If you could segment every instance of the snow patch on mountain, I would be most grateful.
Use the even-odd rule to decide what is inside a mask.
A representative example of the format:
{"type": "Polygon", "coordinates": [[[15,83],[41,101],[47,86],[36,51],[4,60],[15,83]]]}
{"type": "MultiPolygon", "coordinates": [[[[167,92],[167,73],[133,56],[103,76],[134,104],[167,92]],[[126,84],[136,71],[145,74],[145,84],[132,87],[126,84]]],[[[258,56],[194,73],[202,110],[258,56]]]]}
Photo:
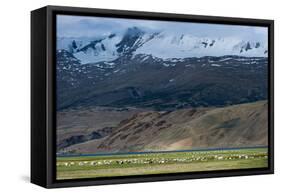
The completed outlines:
{"type": "Polygon", "coordinates": [[[220,67],[222,65],[216,64],[211,64],[211,66],[216,67],[220,67]]]}

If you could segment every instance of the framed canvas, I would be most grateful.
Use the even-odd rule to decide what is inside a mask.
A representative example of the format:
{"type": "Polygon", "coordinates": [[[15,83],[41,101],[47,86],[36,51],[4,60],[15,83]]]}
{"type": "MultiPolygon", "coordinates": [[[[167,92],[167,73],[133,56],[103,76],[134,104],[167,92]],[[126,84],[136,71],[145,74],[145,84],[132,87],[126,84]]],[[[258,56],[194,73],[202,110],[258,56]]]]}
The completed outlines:
{"type": "Polygon", "coordinates": [[[269,20],[189,15],[83,8],[48,6],[31,12],[31,182],[47,188],[92,185],[188,179],[245,175],[272,174],[273,170],[273,58],[273,21],[269,20]]]}

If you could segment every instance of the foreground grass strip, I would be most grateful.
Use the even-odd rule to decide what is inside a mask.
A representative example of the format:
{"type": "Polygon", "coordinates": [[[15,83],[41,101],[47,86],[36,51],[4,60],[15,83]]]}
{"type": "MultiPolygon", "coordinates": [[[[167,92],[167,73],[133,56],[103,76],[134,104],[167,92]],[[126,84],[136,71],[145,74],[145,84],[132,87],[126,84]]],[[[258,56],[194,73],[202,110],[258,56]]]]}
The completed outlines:
{"type": "Polygon", "coordinates": [[[267,157],[269,156],[266,148],[257,148],[253,149],[244,149],[230,150],[208,151],[183,152],[169,153],[160,153],[138,154],[123,155],[103,156],[89,156],[67,157],[57,157],[57,179],[66,179],[89,178],[133,175],[154,174],[184,172],[205,171],[218,170],[237,169],[260,168],[267,167],[268,163],[267,157]]]}

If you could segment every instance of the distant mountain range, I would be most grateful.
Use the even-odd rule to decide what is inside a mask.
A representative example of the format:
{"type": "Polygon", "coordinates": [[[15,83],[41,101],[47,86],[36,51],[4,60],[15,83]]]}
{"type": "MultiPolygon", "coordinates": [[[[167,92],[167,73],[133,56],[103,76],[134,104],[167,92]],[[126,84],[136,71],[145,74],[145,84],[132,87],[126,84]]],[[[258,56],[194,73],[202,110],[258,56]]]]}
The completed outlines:
{"type": "Polygon", "coordinates": [[[255,41],[251,40],[243,40],[231,37],[221,38],[198,37],[190,35],[180,34],[171,34],[167,32],[146,32],[137,27],[131,27],[123,34],[119,34],[113,33],[107,36],[91,37],[83,37],[69,38],[61,37],[57,39],[57,50],[65,50],[69,52],[83,64],[104,61],[111,61],[125,55],[133,56],[139,54],[145,54],[164,59],[171,58],[203,57],[204,56],[214,56],[235,55],[253,57],[266,57],[268,52],[267,48],[267,44],[258,40],[255,41]]]}
{"type": "Polygon", "coordinates": [[[202,38],[185,35],[173,35],[163,32],[146,32],[136,27],[129,28],[122,36],[114,33],[106,36],[91,38],[57,38],[57,62],[58,110],[71,107],[88,106],[103,106],[120,107],[124,106],[153,107],[158,110],[163,109],[204,106],[222,106],[267,99],[267,46],[262,42],[256,41],[238,40],[234,38],[202,38]]]}
{"type": "Polygon", "coordinates": [[[65,50],[59,50],[57,53],[57,106],[58,110],[74,107],[101,106],[120,107],[128,106],[137,107],[152,107],[158,110],[164,109],[165,110],[188,107],[209,106],[222,106],[250,102],[267,99],[267,58],[261,57],[248,57],[232,56],[212,57],[190,58],[180,58],[164,59],[144,54],[138,54],[132,57],[124,56],[111,61],[104,61],[95,63],[81,64],[79,60],[71,53],[65,50]]]}

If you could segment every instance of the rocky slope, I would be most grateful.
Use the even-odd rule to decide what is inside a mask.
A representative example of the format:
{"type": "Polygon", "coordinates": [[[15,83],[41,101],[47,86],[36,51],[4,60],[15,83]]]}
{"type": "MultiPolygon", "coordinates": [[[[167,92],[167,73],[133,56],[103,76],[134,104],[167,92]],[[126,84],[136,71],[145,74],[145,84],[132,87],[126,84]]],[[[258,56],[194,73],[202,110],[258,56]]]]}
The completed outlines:
{"type": "Polygon", "coordinates": [[[168,150],[178,150],[198,148],[233,147],[258,146],[267,145],[267,132],[268,128],[267,115],[267,101],[260,101],[258,102],[231,106],[220,108],[196,108],[182,109],[174,111],[145,111],[137,114],[127,119],[123,120],[115,127],[113,127],[111,132],[105,136],[95,139],[87,139],[87,141],[81,142],[64,148],[63,152],[72,153],[95,153],[153,151],[168,150]]]}
{"type": "Polygon", "coordinates": [[[81,65],[79,66],[75,57],[66,51],[57,52],[58,63],[57,68],[58,108],[59,110],[71,107],[105,106],[116,107],[132,106],[139,107],[153,107],[158,110],[179,107],[220,106],[263,100],[267,98],[267,58],[248,58],[236,56],[211,57],[175,59],[165,60],[148,55],[137,55],[129,61],[126,57],[122,57],[110,62],[103,62],[81,65]]]}

